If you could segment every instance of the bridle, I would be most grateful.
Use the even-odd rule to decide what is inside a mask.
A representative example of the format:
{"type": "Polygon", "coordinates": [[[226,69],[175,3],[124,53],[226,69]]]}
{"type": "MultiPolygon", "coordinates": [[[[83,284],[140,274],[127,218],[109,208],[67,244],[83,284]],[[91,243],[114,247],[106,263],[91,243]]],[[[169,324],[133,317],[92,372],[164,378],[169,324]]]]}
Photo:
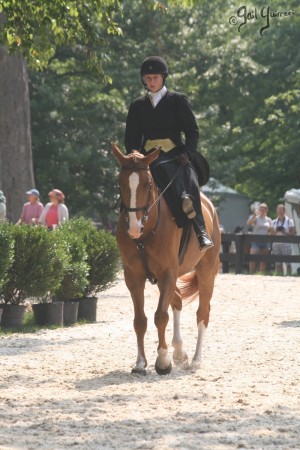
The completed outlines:
{"type": "MultiPolygon", "coordinates": [[[[178,175],[182,168],[181,165],[168,184],[162,192],[158,191],[158,195],[150,207],[151,191],[153,186],[153,182],[149,183],[148,197],[146,205],[140,207],[132,208],[127,207],[122,197],[122,193],[120,191],[120,197],[122,205],[125,211],[126,216],[125,218],[127,230],[129,229],[129,213],[132,212],[144,211],[144,213],[141,221],[142,223],[141,231],[143,231],[144,223],[147,222],[150,210],[157,204],[157,218],[155,226],[151,230],[145,237],[141,237],[137,239],[133,239],[141,256],[142,261],[147,278],[151,284],[156,284],[157,280],[151,272],[147,261],[147,257],[146,253],[145,248],[146,243],[154,236],[159,224],[160,218],[160,200],[165,191],[166,191],[173,182],[178,175]]],[[[121,170],[142,171],[147,171],[150,175],[152,180],[151,173],[149,167],[131,168],[122,166],[121,170]]]]}
{"type": "MultiPolygon", "coordinates": [[[[127,230],[129,229],[129,213],[132,212],[136,212],[143,211],[143,215],[141,221],[142,225],[143,227],[146,222],[148,221],[149,214],[149,210],[152,208],[153,204],[150,207],[151,194],[151,190],[153,186],[153,182],[149,183],[149,184],[147,201],[145,205],[143,206],[133,208],[127,207],[122,197],[122,193],[120,191],[120,196],[123,208],[124,208],[126,216],[126,218],[125,218],[127,230]]],[[[145,171],[149,173],[150,175],[150,169],[148,168],[135,168],[134,171],[145,171]]],[[[134,170],[126,167],[122,167],[121,171],[122,170],[134,170]]],[[[142,227],[141,232],[144,228],[142,227]]]]}
{"type": "MultiPolygon", "coordinates": [[[[133,239],[140,254],[143,265],[147,279],[149,280],[151,284],[156,284],[157,280],[152,273],[149,268],[147,257],[145,249],[145,244],[154,236],[159,224],[160,216],[160,195],[156,199],[150,207],[151,192],[153,185],[153,180],[149,185],[147,201],[146,205],[134,208],[127,207],[122,197],[122,192],[120,192],[120,196],[121,200],[125,213],[125,218],[127,230],[129,229],[129,213],[143,211],[143,216],[141,220],[142,224],[141,231],[143,232],[144,225],[148,220],[149,211],[157,202],[157,219],[155,225],[147,235],[137,239],[133,239]]],[[[147,171],[151,175],[150,168],[135,168],[134,171],[147,171]]],[[[122,167],[121,171],[122,170],[133,170],[133,169],[122,167]]],[[[152,180],[152,176],[150,179],[152,180]]]]}
{"type": "MultiPolygon", "coordinates": [[[[122,198],[122,196],[120,193],[120,198],[123,206],[126,213],[126,223],[128,224],[129,219],[128,217],[128,213],[131,212],[136,212],[144,210],[144,215],[142,219],[142,224],[144,224],[148,219],[149,211],[154,207],[156,203],[159,203],[161,198],[165,192],[175,180],[179,173],[182,169],[183,166],[181,165],[165,188],[164,188],[162,192],[161,193],[158,189],[158,195],[156,199],[154,201],[151,206],[149,206],[151,194],[152,183],[149,184],[149,188],[147,204],[145,206],[134,208],[127,208],[122,198]]],[[[147,171],[151,175],[150,169],[145,167],[137,168],[134,169],[125,167],[123,166],[121,170],[147,171]]]]}

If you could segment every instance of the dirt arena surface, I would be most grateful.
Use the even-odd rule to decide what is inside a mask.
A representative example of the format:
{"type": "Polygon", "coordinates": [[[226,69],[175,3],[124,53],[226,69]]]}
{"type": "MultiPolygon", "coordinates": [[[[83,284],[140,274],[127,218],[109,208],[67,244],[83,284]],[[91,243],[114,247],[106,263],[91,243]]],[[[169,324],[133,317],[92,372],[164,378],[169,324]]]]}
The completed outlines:
{"type": "MultiPolygon", "coordinates": [[[[204,365],[198,372],[174,366],[170,376],[158,376],[154,369],[156,354],[157,336],[153,318],[157,303],[157,290],[147,283],[146,300],[146,311],[148,318],[148,330],[146,338],[146,353],[149,365],[146,378],[130,374],[136,358],[136,343],[132,325],[133,311],[130,297],[121,275],[116,285],[101,294],[98,303],[98,323],[55,330],[44,330],[30,334],[16,334],[0,338],[0,449],[11,450],[70,449],[151,449],[155,450],[190,449],[218,450],[223,449],[300,449],[300,278],[220,274],[217,278],[212,303],[211,318],[204,345],[204,365]]],[[[182,335],[190,361],[195,350],[197,335],[195,314],[197,306],[196,301],[184,308],[182,315],[182,335]]],[[[172,314],[166,335],[168,343],[172,341],[172,314]]]]}

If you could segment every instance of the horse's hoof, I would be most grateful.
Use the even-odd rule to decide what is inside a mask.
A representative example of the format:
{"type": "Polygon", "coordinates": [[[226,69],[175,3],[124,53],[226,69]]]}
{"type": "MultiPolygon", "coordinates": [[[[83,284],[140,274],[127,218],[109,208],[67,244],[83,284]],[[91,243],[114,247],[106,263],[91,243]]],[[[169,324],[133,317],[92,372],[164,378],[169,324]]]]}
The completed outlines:
{"type": "Polygon", "coordinates": [[[191,367],[192,370],[198,370],[202,368],[203,366],[202,362],[199,360],[192,360],[191,367]]]}
{"type": "Polygon", "coordinates": [[[188,356],[186,352],[185,351],[181,352],[175,351],[174,349],[173,356],[173,360],[176,365],[186,365],[186,364],[188,361],[188,356]]]}
{"type": "Polygon", "coordinates": [[[142,376],[146,376],[146,369],[137,368],[133,368],[131,371],[132,374],[137,374],[142,376]]]}
{"type": "Polygon", "coordinates": [[[158,375],[167,375],[171,372],[172,368],[172,366],[171,361],[168,367],[164,369],[162,369],[157,365],[157,361],[155,364],[155,369],[158,375]]]}

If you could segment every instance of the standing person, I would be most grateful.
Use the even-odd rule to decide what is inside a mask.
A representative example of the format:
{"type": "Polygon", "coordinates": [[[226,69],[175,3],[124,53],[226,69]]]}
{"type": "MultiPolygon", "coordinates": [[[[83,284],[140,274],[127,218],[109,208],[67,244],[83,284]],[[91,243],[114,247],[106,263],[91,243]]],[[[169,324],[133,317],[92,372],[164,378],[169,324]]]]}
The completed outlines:
{"type": "Polygon", "coordinates": [[[136,150],[145,155],[149,154],[154,148],[161,147],[160,155],[151,165],[150,169],[156,183],[162,192],[165,188],[164,196],[179,228],[186,226],[189,220],[192,222],[201,250],[206,250],[212,247],[213,243],[206,231],[200,202],[199,187],[207,182],[209,175],[209,167],[204,157],[196,151],[199,137],[198,127],[188,99],[184,94],[168,91],[165,82],[168,75],[168,68],[164,59],[158,56],[150,56],[143,61],[140,72],[142,82],[148,93],[132,102],[129,108],[126,124],[125,139],[126,154],[136,150]]]}
{"type": "Polygon", "coordinates": [[[0,222],[4,222],[6,218],[6,199],[2,191],[0,191],[0,222]]]}
{"type": "MultiPolygon", "coordinates": [[[[295,235],[295,228],[294,223],[292,219],[285,215],[285,207],[282,203],[277,206],[277,218],[272,221],[271,234],[276,235],[295,235]]],[[[275,255],[292,255],[292,248],[291,244],[283,242],[274,242],[272,248],[272,253],[275,255]]],[[[279,274],[279,275],[283,275],[283,262],[275,262],[275,272],[279,274]]],[[[286,262],[287,275],[291,275],[291,264],[286,262]]]]}
{"type": "MultiPolygon", "coordinates": [[[[253,226],[253,234],[262,235],[268,235],[271,229],[272,223],[272,219],[267,216],[268,208],[267,203],[261,203],[256,211],[250,217],[247,222],[247,224],[253,226]]],[[[255,255],[268,255],[270,251],[270,244],[262,242],[251,242],[250,254],[255,255]]],[[[249,271],[251,274],[255,272],[256,268],[256,261],[249,261],[249,271]]],[[[264,272],[266,269],[266,262],[260,262],[259,269],[260,272],[264,272]]]]}
{"type": "Polygon", "coordinates": [[[46,204],[40,217],[38,221],[41,224],[45,226],[50,230],[54,229],[58,226],[64,223],[69,217],[68,209],[64,203],[65,196],[64,196],[63,192],[57,189],[54,189],[48,193],[50,202],[46,204]]]}
{"type": "Polygon", "coordinates": [[[38,190],[36,189],[32,189],[28,191],[27,190],[26,195],[28,195],[28,202],[26,202],[23,206],[21,215],[17,223],[17,224],[21,224],[24,223],[29,225],[33,225],[37,224],[37,222],[43,210],[43,204],[39,201],[39,197],[40,195],[38,190]]]}

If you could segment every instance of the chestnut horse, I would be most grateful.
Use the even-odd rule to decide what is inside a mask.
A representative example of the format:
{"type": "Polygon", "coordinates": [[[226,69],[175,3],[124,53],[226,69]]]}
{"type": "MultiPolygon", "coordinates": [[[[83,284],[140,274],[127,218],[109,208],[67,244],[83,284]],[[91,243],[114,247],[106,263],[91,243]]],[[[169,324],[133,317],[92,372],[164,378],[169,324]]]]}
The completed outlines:
{"type": "Polygon", "coordinates": [[[183,348],[183,344],[180,333],[180,314],[182,307],[182,300],[193,300],[199,293],[199,306],[197,312],[198,337],[194,356],[191,365],[196,369],[200,367],[202,346],[204,334],[209,322],[210,302],[213,292],[214,282],[219,266],[220,233],[217,213],[209,199],[201,193],[202,208],[208,234],[212,237],[215,246],[205,252],[200,250],[193,226],[182,262],[180,263],[178,256],[183,229],[178,228],[162,195],[159,195],[148,166],[159,156],[160,148],[145,157],[136,151],[126,156],[112,143],[113,154],[120,164],[119,184],[122,206],[116,236],[123,263],[125,282],[130,292],[134,307],[134,327],[137,338],[137,361],[131,372],[146,375],[147,362],[144,349],[144,338],[147,327],[147,320],[144,310],[144,293],[146,278],[155,278],[160,292],[158,304],[154,319],[158,332],[158,347],[155,368],[158,374],[163,375],[170,373],[172,366],[165,338],[165,331],[169,318],[168,309],[171,304],[173,312],[173,361],[178,364],[187,362],[187,355],[183,348]]]}

